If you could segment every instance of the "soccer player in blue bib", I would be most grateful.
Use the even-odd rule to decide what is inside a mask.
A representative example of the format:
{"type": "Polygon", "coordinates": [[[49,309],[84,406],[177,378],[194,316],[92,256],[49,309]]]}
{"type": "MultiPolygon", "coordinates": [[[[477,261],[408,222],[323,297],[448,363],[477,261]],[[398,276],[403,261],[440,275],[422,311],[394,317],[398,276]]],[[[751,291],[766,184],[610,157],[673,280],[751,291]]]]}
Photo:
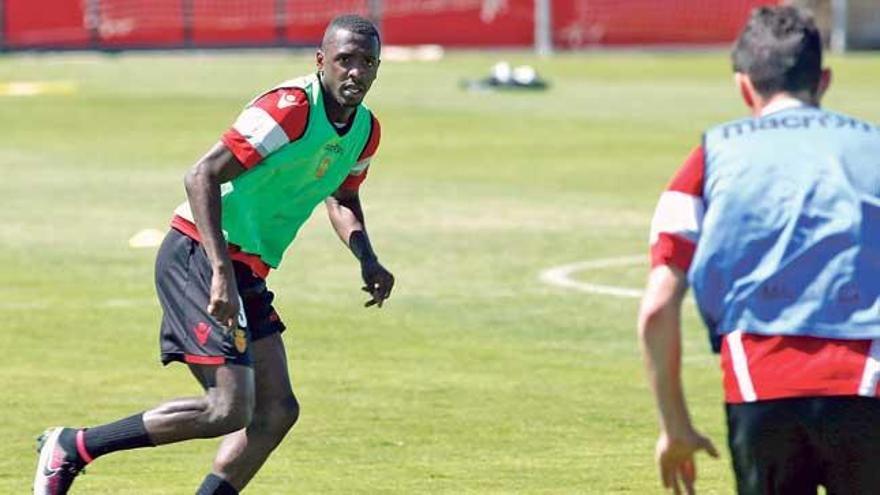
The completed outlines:
{"type": "Polygon", "coordinates": [[[880,129],[872,124],[818,107],[830,80],[830,71],[822,68],[821,37],[809,14],[794,7],[766,7],[755,10],[736,42],[732,53],[736,84],[753,116],[709,128],[661,196],[651,227],[652,268],[637,322],[650,382],[657,400],[661,429],[655,452],[664,486],[692,493],[695,476],[694,454],[701,449],[717,457],[713,443],[691,425],[680,377],[680,309],[687,287],[691,286],[714,351],[720,353],[728,427],[728,441],[739,494],[815,494],[820,485],[830,494],[880,494],[880,223],[880,129]]]}

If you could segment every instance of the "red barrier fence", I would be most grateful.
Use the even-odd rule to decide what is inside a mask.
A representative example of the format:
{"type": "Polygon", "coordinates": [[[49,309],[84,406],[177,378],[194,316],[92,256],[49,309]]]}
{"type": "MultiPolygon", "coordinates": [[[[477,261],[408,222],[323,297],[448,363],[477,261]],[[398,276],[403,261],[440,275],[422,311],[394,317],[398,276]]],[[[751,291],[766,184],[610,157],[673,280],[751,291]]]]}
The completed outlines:
{"type": "MultiPolygon", "coordinates": [[[[439,44],[449,46],[493,46],[528,47],[534,43],[534,0],[386,0],[379,2],[364,0],[124,0],[0,0],[1,17],[0,46],[7,49],[50,48],[91,48],[95,49],[315,45],[327,21],[339,12],[355,12],[367,15],[371,4],[380,6],[378,12],[385,44],[439,44]]],[[[590,46],[642,44],[701,44],[731,41],[752,7],[777,2],[772,0],[554,0],[552,4],[552,28],[554,44],[559,48],[576,48],[590,46]]]]}

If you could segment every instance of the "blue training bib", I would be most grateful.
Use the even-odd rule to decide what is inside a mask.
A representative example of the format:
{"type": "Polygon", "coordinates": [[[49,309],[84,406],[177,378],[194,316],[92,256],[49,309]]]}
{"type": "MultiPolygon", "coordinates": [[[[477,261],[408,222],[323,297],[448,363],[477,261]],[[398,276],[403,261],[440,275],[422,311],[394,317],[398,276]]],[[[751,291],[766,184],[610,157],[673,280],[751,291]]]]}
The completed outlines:
{"type": "Polygon", "coordinates": [[[880,337],[880,128],[850,117],[809,106],[775,112],[766,116],[733,121],[712,128],[704,135],[705,165],[704,199],[706,210],[695,256],[688,274],[702,317],[708,327],[713,348],[719,350],[721,336],[736,330],[768,335],[798,335],[848,339],[871,339],[880,337]]]}

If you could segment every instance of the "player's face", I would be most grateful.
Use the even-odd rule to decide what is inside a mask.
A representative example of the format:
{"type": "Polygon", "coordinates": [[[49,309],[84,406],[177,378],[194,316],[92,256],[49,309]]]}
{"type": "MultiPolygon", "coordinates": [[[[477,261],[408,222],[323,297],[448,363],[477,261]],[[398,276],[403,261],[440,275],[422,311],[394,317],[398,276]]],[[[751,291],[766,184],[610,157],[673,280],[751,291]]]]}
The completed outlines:
{"type": "Polygon", "coordinates": [[[331,38],[317,54],[318,69],[323,71],[323,79],[325,87],[340,106],[347,107],[355,107],[361,103],[376,77],[379,64],[379,43],[377,38],[353,33],[344,29],[338,29],[331,38]]]}

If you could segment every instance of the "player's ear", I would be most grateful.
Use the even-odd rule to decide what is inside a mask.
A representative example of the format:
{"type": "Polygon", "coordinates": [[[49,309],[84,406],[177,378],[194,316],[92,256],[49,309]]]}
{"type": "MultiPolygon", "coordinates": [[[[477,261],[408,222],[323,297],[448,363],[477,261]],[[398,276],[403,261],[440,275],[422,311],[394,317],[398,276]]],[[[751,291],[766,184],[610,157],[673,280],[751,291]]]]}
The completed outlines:
{"type": "Polygon", "coordinates": [[[735,72],[734,76],[734,80],[737,87],[738,88],[743,99],[748,108],[754,111],[756,104],[755,91],[751,81],[747,74],[739,72],[735,72]]]}
{"type": "Polygon", "coordinates": [[[816,95],[817,105],[828,89],[832,81],[832,72],[830,68],[825,68],[821,72],[816,95]]]}
{"type": "Polygon", "coordinates": [[[323,72],[324,60],[324,54],[323,50],[319,48],[316,52],[316,66],[319,72],[323,72]]]}

